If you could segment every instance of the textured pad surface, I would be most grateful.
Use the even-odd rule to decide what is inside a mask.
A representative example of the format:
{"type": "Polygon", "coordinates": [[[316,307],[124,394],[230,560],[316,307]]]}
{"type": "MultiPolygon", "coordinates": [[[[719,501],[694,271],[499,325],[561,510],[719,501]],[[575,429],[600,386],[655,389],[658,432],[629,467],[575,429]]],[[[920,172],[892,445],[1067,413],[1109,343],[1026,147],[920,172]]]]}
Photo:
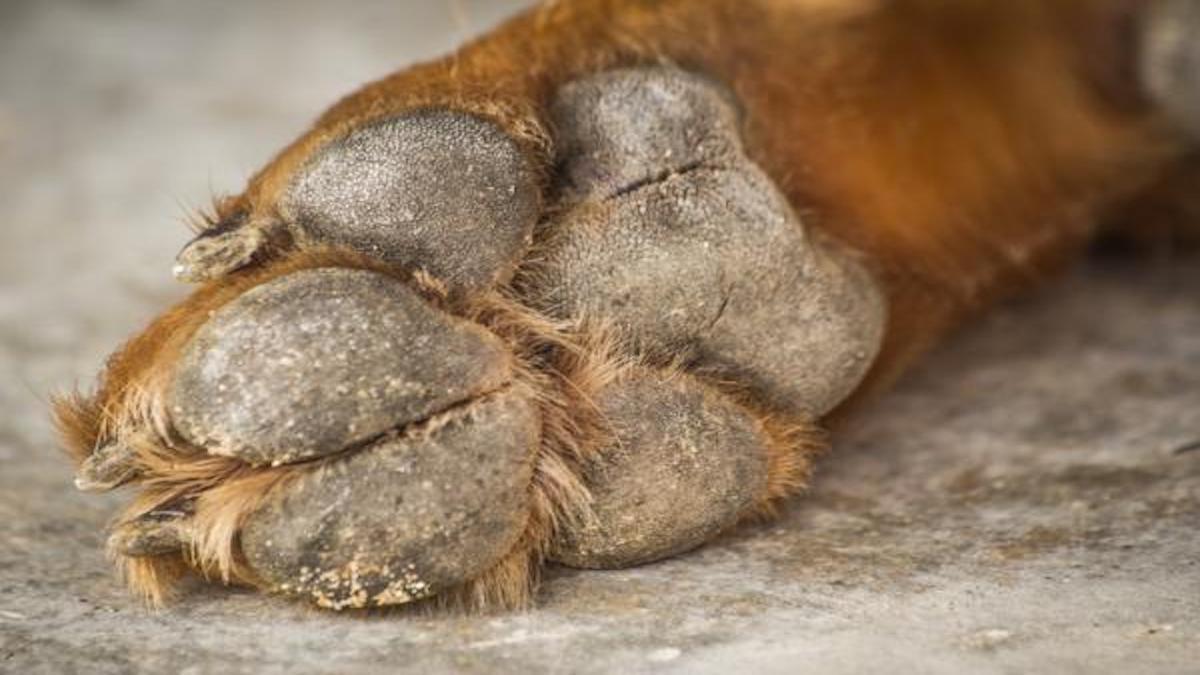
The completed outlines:
{"type": "Polygon", "coordinates": [[[620,568],[653,561],[694,549],[736,522],[764,489],[767,478],[767,453],[755,421],[746,412],[721,395],[682,375],[669,379],[643,371],[602,391],[596,402],[611,426],[615,442],[584,468],[584,477],[593,495],[594,519],[575,529],[566,529],[556,543],[551,557],[570,566],[589,568],[620,568]]]}
{"type": "Polygon", "coordinates": [[[509,277],[527,246],[541,206],[538,182],[533,168],[507,133],[488,121],[447,109],[417,112],[361,128],[322,149],[297,176],[281,203],[281,210],[301,239],[347,246],[394,263],[425,269],[453,286],[479,289],[509,277]]]}
{"type": "Polygon", "coordinates": [[[569,159],[562,166],[567,198],[608,198],[664,176],[702,165],[721,165],[741,153],[738,116],[731,97],[704,78],[664,69],[607,72],[564,86],[551,108],[558,132],[556,139],[560,156],[569,159]],[[629,114],[636,110],[649,114],[629,114]]]}
{"type": "Polygon", "coordinates": [[[399,281],[373,272],[333,268],[302,271],[259,285],[217,311],[188,344],[178,364],[168,401],[176,429],[189,441],[213,453],[231,455],[252,463],[283,463],[333,453],[502,386],[511,379],[511,358],[499,340],[479,327],[435,310],[399,281]]]}
{"type": "Polygon", "coordinates": [[[685,358],[689,364],[748,385],[773,406],[817,416],[830,410],[856,387],[878,351],[884,323],[884,304],[870,275],[846,252],[807,237],[791,208],[766,175],[743,155],[734,124],[735,114],[725,96],[708,81],[670,68],[611,71],[565,87],[555,108],[557,128],[567,130],[563,166],[570,179],[567,194],[587,196],[551,224],[538,267],[524,289],[531,304],[563,318],[599,320],[612,325],[644,351],[664,362],[685,358]]]}
{"type": "Polygon", "coordinates": [[[525,527],[534,454],[538,445],[539,421],[535,408],[518,390],[510,389],[469,404],[426,426],[375,444],[347,458],[327,464],[273,495],[264,507],[251,516],[242,533],[242,548],[249,563],[274,591],[309,597],[320,605],[334,609],[399,604],[426,597],[463,582],[486,570],[512,549],[525,527]]]}

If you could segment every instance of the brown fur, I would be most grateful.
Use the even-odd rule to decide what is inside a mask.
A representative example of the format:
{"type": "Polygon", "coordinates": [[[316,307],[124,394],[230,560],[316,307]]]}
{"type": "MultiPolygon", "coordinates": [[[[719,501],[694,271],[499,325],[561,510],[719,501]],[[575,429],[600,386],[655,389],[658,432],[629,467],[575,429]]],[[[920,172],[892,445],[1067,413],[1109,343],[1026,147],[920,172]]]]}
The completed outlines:
{"type": "MultiPolygon", "coordinates": [[[[554,149],[545,106],[558,86],[582,74],[624,65],[666,61],[705,72],[730,85],[744,106],[748,149],[813,226],[861,251],[885,284],[892,315],[884,351],[864,392],[891,380],[901,367],[966,314],[1043,274],[1088,237],[1098,209],[1139,187],[1136,177],[1170,161],[1176,148],[1133,94],[1113,85],[1126,65],[1119,55],[1107,66],[1087,51],[1117,35],[1115,21],[1131,4],[1123,0],[577,0],[545,3],[445,59],[417,66],[370,85],[340,102],[252,179],[244,194],[219,204],[214,218],[279,219],[276,204],[295,172],[323,145],[370,121],[425,107],[451,107],[491,118],[512,133],[549,181],[554,149]]],[[[519,606],[528,599],[546,543],[563,519],[585,517],[587,495],[574,467],[604,439],[603,425],[590,414],[589,395],[624,367],[598,333],[552,324],[496,293],[470,299],[450,298],[431,280],[412,277],[344,252],[316,251],[289,255],[276,251],[257,267],[203,286],[111,357],[96,395],[63,397],[56,402],[57,423],[72,456],[81,461],[96,447],[142,427],[155,430],[159,442],[139,452],[141,494],[122,516],[127,520],[179,499],[195,500],[194,544],[181,556],[126,561],[130,584],[157,602],[184,562],[227,581],[255,581],[238,559],[236,531],[263,496],[308,467],[253,468],[181,446],[160,403],[180,350],[212,311],[254,286],[297,269],[335,265],[379,269],[425,289],[427,297],[507,338],[523,361],[522,381],[538,394],[546,423],[531,497],[534,508],[525,536],[509,556],[486,575],[449,595],[450,603],[519,606]]],[[[778,419],[758,412],[770,442],[771,479],[758,505],[761,513],[802,486],[821,441],[810,421],[778,419]]]]}
{"type": "Polygon", "coordinates": [[[241,207],[267,218],[296,169],[321,145],[368,121],[431,105],[467,110],[495,119],[523,140],[527,151],[545,166],[551,150],[544,107],[559,85],[582,74],[616,66],[665,60],[706,72],[732,85],[747,111],[748,148],[794,203],[819,214],[818,226],[869,255],[886,276],[894,312],[890,341],[876,372],[889,374],[968,311],[1042,274],[1087,237],[1096,210],[1117,195],[1139,187],[1132,178],[1172,152],[1150,118],[1135,104],[1111,105],[1099,91],[1091,47],[1109,35],[1105,22],[1130,3],[1086,0],[900,0],[892,2],[793,0],[579,0],[544,4],[452,56],[387,77],[342,100],[250,182],[241,207]]]}

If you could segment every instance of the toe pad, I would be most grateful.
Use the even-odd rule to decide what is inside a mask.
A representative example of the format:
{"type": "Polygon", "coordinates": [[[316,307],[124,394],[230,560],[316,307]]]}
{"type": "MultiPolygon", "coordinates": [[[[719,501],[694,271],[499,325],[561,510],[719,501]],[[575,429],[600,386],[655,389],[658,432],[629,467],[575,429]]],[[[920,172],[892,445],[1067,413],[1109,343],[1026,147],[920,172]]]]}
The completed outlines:
{"type": "Polygon", "coordinates": [[[551,556],[560,563],[583,568],[620,568],[662,559],[697,547],[739,520],[766,486],[767,454],[757,423],[749,414],[719,394],[681,375],[673,378],[641,372],[604,390],[596,402],[613,429],[614,442],[585,468],[584,477],[592,493],[594,518],[561,534],[551,556]]]}
{"type": "Polygon", "coordinates": [[[281,211],[301,239],[346,246],[393,263],[424,269],[454,287],[481,289],[509,276],[528,244],[541,206],[538,181],[532,166],[509,135],[490,121],[450,110],[426,110],[379,122],[359,129],[321,149],[293,181],[282,202],[281,211]]]}
{"type": "Polygon", "coordinates": [[[242,548],[250,565],[273,591],[313,598],[321,606],[336,609],[400,604],[429,596],[462,583],[485,571],[511,550],[522,533],[527,516],[534,454],[539,438],[539,420],[533,404],[515,388],[472,403],[430,427],[376,443],[346,459],[323,466],[273,496],[248,521],[242,533],[242,548]]]}
{"type": "Polygon", "coordinates": [[[370,271],[328,268],[297,272],[258,286],[218,310],[190,341],[180,360],[168,399],[174,425],[185,439],[215,454],[231,455],[255,464],[291,462],[330,454],[507,384],[511,376],[511,359],[501,342],[481,328],[437,311],[399,281],[370,271]]]}

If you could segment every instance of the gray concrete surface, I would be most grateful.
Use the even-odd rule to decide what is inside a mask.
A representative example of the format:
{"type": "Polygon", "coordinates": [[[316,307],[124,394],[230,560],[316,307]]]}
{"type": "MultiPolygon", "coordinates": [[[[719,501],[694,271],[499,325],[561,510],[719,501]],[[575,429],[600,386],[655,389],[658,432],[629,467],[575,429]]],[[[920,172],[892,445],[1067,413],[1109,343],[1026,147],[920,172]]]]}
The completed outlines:
{"type": "Polygon", "coordinates": [[[201,587],[163,612],[147,612],[124,594],[101,555],[104,523],[120,499],[79,496],[55,447],[45,413],[46,392],[89,380],[108,350],[183,289],[169,280],[170,259],[186,237],[179,204],[203,204],[209,189],[231,189],[336,95],[396,65],[447,48],[469,28],[483,28],[507,8],[505,2],[370,2],[6,2],[0,5],[0,673],[100,672],[269,673],[348,672],[665,672],[1186,673],[1200,670],[1200,452],[1173,452],[1200,437],[1200,261],[1092,263],[1035,297],[1007,307],[960,336],[838,438],[839,451],[823,462],[815,488],[777,523],[749,529],[687,557],[630,571],[603,573],[552,572],[536,611],[495,617],[333,616],[241,591],[201,587]]]}

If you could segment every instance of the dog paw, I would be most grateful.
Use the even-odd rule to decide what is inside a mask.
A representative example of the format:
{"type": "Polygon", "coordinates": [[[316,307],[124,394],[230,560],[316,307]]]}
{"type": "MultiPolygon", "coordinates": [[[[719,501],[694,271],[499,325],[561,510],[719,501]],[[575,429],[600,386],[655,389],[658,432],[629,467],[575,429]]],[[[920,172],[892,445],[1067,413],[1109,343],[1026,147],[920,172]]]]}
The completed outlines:
{"type": "Polygon", "coordinates": [[[315,150],[284,189],[269,227],[247,220],[196,240],[181,256],[190,277],[217,277],[119,357],[94,409],[64,413],[69,420],[104,419],[87,436],[98,449],[80,465],[80,486],[102,489],[132,482],[144,491],[116,527],[110,547],[151,579],[156,561],[175,560],[334,609],[387,605],[452,594],[519,603],[542,559],[588,568],[636,565],[699,546],[803,481],[814,421],[854,391],[879,350],[885,319],[884,298],[856,255],[806,229],[792,207],[742,147],[737,101],[717,83],[672,67],[613,70],[566,85],[549,108],[559,152],[544,206],[539,170],[498,125],[453,110],[425,110],[361,126],[315,150]],[[277,260],[254,263],[258,227],[283,228],[297,249],[277,260]]]}

